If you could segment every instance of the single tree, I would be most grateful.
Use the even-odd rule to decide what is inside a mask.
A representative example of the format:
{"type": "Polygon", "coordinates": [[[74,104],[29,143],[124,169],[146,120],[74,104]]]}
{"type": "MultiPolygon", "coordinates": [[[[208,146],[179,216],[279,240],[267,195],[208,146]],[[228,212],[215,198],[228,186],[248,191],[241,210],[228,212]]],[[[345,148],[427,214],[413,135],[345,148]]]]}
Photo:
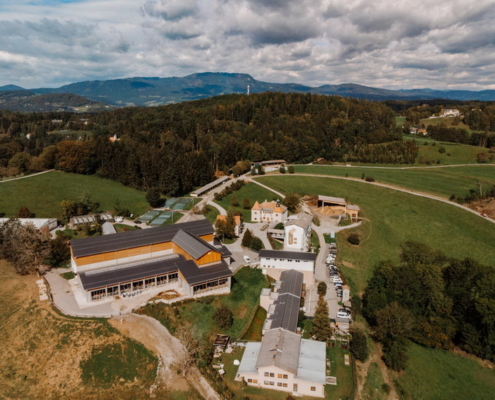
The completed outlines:
{"type": "Polygon", "coordinates": [[[161,190],[157,187],[152,187],[147,191],[146,198],[146,199],[151,206],[152,207],[157,207],[161,206],[163,202],[161,198],[161,190]]]}
{"type": "Polygon", "coordinates": [[[244,234],[241,244],[245,247],[250,247],[252,242],[253,238],[252,232],[248,229],[247,229],[244,234]]]}
{"type": "Polygon", "coordinates": [[[284,198],[283,203],[287,207],[290,212],[295,213],[297,210],[300,204],[300,195],[296,193],[293,193],[288,195],[284,198]]]}
{"type": "Polygon", "coordinates": [[[253,251],[258,252],[262,249],[264,248],[263,243],[261,239],[255,236],[253,236],[250,247],[253,251]]]}
{"type": "Polygon", "coordinates": [[[325,282],[323,281],[319,283],[317,287],[317,294],[320,296],[325,296],[327,291],[327,286],[325,282]]]}
{"type": "Polygon", "coordinates": [[[251,209],[252,206],[251,201],[249,198],[244,198],[242,202],[242,207],[247,210],[251,209]]]}
{"type": "Polygon", "coordinates": [[[313,320],[312,322],[313,324],[311,333],[317,340],[321,341],[325,341],[332,336],[332,329],[330,324],[328,304],[324,298],[320,296],[316,308],[313,320]]]}
{"type": "Polygon", "coordinates": [[[358,328],[354,328],[356,329],[352,329],[351,334],[352,335],[350,343],[350,349],[356,359],[364,363],[368,358],[369,354],[369,350],[368,346],[366,333],[362,330],[358,328]]]}
{"type": "Polygon", "coordinates": [[[295,170],[293,166],[289,166],[288,169],[288,173],[290,174],[294,174],[295,172],[295,170]]]}
{"type": "Polygon", "coordinates": [[[31,211],[26,207],[21,207],[18,212],[18,217],[21,218],[30,218],[32,215],[31,211]]]}

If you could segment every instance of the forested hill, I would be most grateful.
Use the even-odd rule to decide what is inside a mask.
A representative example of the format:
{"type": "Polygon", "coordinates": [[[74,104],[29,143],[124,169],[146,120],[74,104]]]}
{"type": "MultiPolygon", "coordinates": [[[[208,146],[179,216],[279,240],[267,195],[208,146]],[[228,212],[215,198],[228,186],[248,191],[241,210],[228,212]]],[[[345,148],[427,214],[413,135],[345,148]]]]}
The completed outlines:
{"type": "Polygon", "coordinates": [[[282,158],[290,162],[309,162],[321,157],[336,161],[358,160],[368,162],[414,163],[418,149],[413,141],[401,141],[401,133],[396,130],[393,111],[381,103],[319,95],[301,94],[264,93],[264,94],[222,96],[205,100],[158,107],[128,108],[88,115],[83,125],[79,116],[67,113],[21,114],[2,112],[0,127],[0,166],[4,167],[4,175],[56,167],[62,170],[87,174],[97,174],[137,188],[146,189],[157,186],[166,194],[180,194],[211,181],[216,170],[228,171],[240,160],[258,161],[263,159],[282,158]],[[121,140],[114,142],[108,140],[115,135],[121,140]]]}

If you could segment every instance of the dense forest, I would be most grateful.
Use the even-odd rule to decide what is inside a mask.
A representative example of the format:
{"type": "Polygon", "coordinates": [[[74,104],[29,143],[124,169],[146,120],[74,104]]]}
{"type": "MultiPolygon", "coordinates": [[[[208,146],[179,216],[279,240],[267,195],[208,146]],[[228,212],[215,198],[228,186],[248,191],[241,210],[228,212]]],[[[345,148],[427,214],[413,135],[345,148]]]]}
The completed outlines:
{"type": "Polygon", "coordinates": [[[418,149],[403,144],[400,133],[395,127],[393,111],[381,103],[321,95],[301,94],[264,93],[249,95],[231,95],[166,106],[143,108],[127,108],[84,116],[62,113],[21,114],[4,111],[0,113],[0,172],[3,176],[52,168],[84,174],[97,174],[143,190],[158,186],[164,194],[181,194],[210,181],[218,169],[227,172],[240,160],[258,161],[271,158],[285,159],[289,162],[309,162],[321,157],[331,161],[360,160],[361,156],[381,162],[401,163],[414,161],[418,149]],[[385,147],[381,143],[397,142],[385,147]],[[115,136],[120,140],[110,141],[115,136]]]}
{"type": "MultiPolygon", "coordinates": [[[[198,101],[155,107],[135,107],[84,115],[51,112],[41,113],[17,113],[0,110],[0,176],[10,176],[53,168],[83,174],[96,174],[139,189],[159,188],[162,193],[169,195],[183,194],[212,180],[216,171],[231,172],[232,167],[241,160],[258,161],[269,159],[284,159],[290,162],[307,163],[323,157],[327,162],[414,163],[418,153],[417,145],[412,141],[402,141],[400,128],[395,128],[395,112],[383,103],[323,95],[288,93],[263,93],[248,95],[226,95],[198,101]]],[[[485,134],[473,134],[441,126],[430,128],[431,136],[438,139],[489,147],[494,146],[495,138],[485,134]]],[[[479,103],[475,108],[466,107],[466,122],[486,126],[486,120],[495,121],[494,106],[479,103]]],[[[405,115],[413,119],[441,109],[440,104],[429,107],[421,106],[405,109],[405,115]]]]}
{"type": "Polygon", "coordinates": [[[403,245],[400,263],[383,262],[376,268],[363,297],[363,313],[374,330],[375,337],[384,345],[384,360],[393,369],[402,371],[407,361],[407,341],[411,340],[424,346],[448,349],[457,346],[474,355],[494,361],[495,356],[495,269],[491,266],[484,266],[471,259],[459,260],[450,258],[440,252],[420,243],[408,242],[403,245]]]}

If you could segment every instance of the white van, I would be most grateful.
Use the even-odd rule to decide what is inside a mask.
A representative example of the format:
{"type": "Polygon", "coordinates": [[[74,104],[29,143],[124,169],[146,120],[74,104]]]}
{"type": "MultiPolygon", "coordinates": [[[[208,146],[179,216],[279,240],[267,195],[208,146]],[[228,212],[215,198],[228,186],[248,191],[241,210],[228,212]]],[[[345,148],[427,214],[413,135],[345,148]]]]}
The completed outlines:
{"type": "Polygon", "coordinates": [[[338,311],[337,314],[337,318],[345,318],[350,319],[351,317],[350,313],[347,311],[338,311]]]}
{"type": "Polygon", "coordinates": [[[249,256],[245,255],[244,257],[243,255],[243,258],[246,263],[250,263],[251,261],[249,256]]]}

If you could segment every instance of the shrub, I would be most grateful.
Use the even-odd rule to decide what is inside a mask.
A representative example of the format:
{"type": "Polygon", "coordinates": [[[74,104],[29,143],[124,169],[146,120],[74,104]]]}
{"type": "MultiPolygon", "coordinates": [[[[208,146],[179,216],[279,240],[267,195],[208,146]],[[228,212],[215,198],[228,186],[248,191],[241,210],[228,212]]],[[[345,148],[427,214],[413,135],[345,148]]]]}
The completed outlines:
{"type": "Polygon", "coordinates": [[[287,173],[286,172],[286,170],[284,166],[282,166],[279,168],[279,172],[283,174],[287,173]]]}
{"type": "Polygon", "coordinates": [[[319,283],[317,287],[317,294],[321,296],[325,296],[327,291],[327,287],[326,283],[322,281],[322,282],[319,283]]]}
{"type": "Polygon", "coordinates": [[[235,207],[239,206],[239,204],[238,200],[236,196],[233,196],[230,201],[230,204],[235,207]]]}
{"type": "Polygon", "coordinates": [[[365,178],[365,181],[368,182],[373,182],[375,181],[373,177],[368,176],[368,177],[365,178]]]}
{"type": "Polygon", "coordinates": [[[441,146],[441,147],[438,148],[438,152],[441,154],[445,153],[446,151],[446,149],[445,148],[441,146]]]}
{"type": "Polygon", "coordinates": [[[350,243],[354,245],[359,245],[360,243],[360,238],[358,234],[354,233],[353,233],[349,235],[347,239],[349,243],[350,243]]]}
{"type": "Polygon", "coordinates": [[[295,172],[295,170],[293,166],[289,166],[288,169],[288,173],[290,174],[294,174],[295,172]]]}
{"type": "Polygon", "coordinates": [[[250,248],[254,251],[259,252],[264,247],[262,242],[260,238],[256,237],[253,237],[250,248]]]}
{"type": "Polygon", "coordinates": [[[406,348],[405,344],[401,341],[392,341],[384,346],[384,352],[383,359],[386,365],[393,370],[398,372],[403,371],[406,366],[408,360],[408,356],[406,352],[406,348]]]}
{"type": "Polygon", "coordinates": [[[251,201],[249,198],[244,198],[242,201],[242,205],[243,209],[250,210],[252,206],[251,201]]]}
{"type": "Polygon", "coordinates": [[[225,306],[221,306],[220,308],[216,309],[215,313],[214,311],[213,317],[220,329],[229,329],[232,325],[234,320],[232,311],[227,307],[225,306]]]}
{"type": "Polygon", "coordinates": [[[356,328],[351,331],[352,337],[350,343],[350,350],[356,359],[364,363],[368,358],[369,354],[369,350],[367,340],[367,336],[363,330],[356,328]]]}

